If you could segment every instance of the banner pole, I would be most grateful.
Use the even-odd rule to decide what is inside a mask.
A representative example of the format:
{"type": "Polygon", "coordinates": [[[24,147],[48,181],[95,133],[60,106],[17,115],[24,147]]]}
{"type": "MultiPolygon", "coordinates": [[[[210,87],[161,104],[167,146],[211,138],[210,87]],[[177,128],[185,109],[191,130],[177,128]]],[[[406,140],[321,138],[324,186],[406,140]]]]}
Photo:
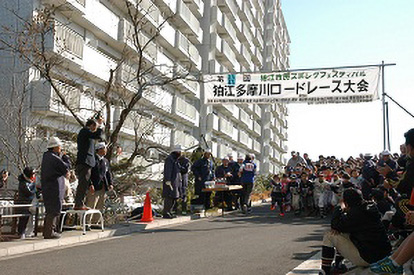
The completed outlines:
{"type": "Polygon", "coordinates": [[[385,107],[386,109],[385,102],[385,86],[384,88],[385,83],[384,79],[385,79],[384,75],[385,69],[384,71],[385,66],[384,65],[384,61],[382,61],[381,70],[382,89],[382,102],[383,120],[383,150],[386,150],[386,112],[385,107]]]}
{"type": "Polygon", "coordinates": [[[386,104],[386,122],[387,132],[388,150],[391,151],[390,138],[389,120],[389,106],[388,102],[384,103],[386,104]]]}

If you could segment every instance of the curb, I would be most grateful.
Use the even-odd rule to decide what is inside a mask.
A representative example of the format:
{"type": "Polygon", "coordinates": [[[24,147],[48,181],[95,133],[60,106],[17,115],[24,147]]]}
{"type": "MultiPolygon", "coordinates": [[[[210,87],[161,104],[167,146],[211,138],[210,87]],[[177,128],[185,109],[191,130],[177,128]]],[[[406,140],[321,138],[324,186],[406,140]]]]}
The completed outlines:
{"type": "MultiPolygon", "coordinates": [[[[118,224],[102,232],[96,230],[88,231],[84,236],[81,231],[70,231],[64,232],[62,238],[55,240],[45,240],[40,236],[34,239],[27,239],[23,241],[0,242],[0,260],[13,256],[34,252],[44,251],[50,249],[82,244],[90,242],[128,235],[149,230],[183,224],[202,219],[221,216],[221,208],[216,212],[210,213],[207,215],[203,211],[202,213],[190,216],[181,216],[171,220],[163,219],[156,219],[152,222],[149,223],[133,222],[118,224]]],[[[251,206],[259,206],[265,203],[260,201],[258,202],[253,202],[251,206]]],[[[224,215],[232,214],[234,211],[230,212],[225,212],[224,215]]],[[[270,200],[266,200],[267,203],[270,200]]]]}

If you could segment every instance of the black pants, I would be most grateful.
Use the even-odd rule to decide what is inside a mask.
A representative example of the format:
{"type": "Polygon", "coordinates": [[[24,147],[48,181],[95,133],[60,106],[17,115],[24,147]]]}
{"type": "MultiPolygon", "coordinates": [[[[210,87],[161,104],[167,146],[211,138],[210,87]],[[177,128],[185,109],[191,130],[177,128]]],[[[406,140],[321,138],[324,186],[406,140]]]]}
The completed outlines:
{"type": "Polygon", "coordinates": [[[85,196],[90,184],[91,172],[92,167],[89,166],[85,164],[78,164],[76,168],[76,171],[78,179],[78,183],[75,200],[75,207],[82,207],[86,204],[84,202],[85,196]]]}
{"type": "Polygon", "coordinates": [[[46,213],[45,219],[44,222],[43,236],[46,238],[50,238],[53,234],[57,232],[58,224],[60,213],[59,214],[53,213],[46,213]]]}
{"type": "Polygon", "coordinates": [[[168,197],[164,198],[164,204],[163,215],[171,215],[171,212],[173,208],[176,203],[176,199],[168,197]]]}
{"type": "MultiPolygon", "coordinates": [[[[25,233],[27,225],[28,222],[30,217],[28,216],[22,216],[24,217],[19,217],[18,230],[18,234],[21,235],[25,233]]],[[[21,209],[18,210],[19,214],[31,214],[29,210],[25,208],[21,209]]]]}
{"type": "Polygon", "coordinates": [[[242,206],[246,205],[249,209],[251,207],[251,203],[250,198],[253,188],[253,183],[243,183],[242,186],[243,186],[242,193],[242,202],[241,200],[242,206]]]}

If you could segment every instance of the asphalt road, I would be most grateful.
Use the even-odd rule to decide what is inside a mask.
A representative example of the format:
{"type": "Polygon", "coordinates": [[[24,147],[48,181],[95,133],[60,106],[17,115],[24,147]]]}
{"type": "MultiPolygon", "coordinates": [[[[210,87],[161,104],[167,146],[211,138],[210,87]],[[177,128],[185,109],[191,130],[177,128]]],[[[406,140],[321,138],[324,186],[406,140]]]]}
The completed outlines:
{"type": "Polygon", "coordinates": [[[75,274],[79,275],[86,274],[163,274],[173,275],[202,274],[233,274],[237,275],[250,274],[285,274],[318,251],[320,247],[323,232],[327,230],[327,220],[321,220],[317,218],[297,218],[290,214],[280,219],[275,211],[270,211],[268,206],[254,208],[253,213],[249,216],[237,214],[197,221],[182,225],[143,233],[139,233],[115,239],[41,253],[26,255],[11,259],[0,261],[0,274],[75,274]]]}

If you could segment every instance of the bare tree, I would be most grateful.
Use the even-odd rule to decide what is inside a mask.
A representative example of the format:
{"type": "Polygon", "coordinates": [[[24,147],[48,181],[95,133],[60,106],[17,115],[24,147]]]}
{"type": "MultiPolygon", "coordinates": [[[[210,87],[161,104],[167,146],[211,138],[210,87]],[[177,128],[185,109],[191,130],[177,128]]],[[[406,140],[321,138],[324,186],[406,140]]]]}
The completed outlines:
{"type": "MultiPolygon", "coordinates": [[[[116,61],[116,65],[108,69],[109,76],[102,88],[94,90],[94,96],[102,103],[100,109],[94,111],[102,111],[106,116],[105,129],[105,134],[108,145],[108,152],[107,157],[111,162],[118,144],[121,132],[128,119],[137,120],[140,116],[136,114],[136,109],[144,95],[160,88],[168,86],[175,87],[177,80],[184,80],[195,81],[192,65],[186,64],[159,64],[147,55],[157,48],[158,38],[165,24],[172,19],[173,14],[163,13],[163,19],[154,26],[147,17],[157,8],[152,2],[141,0],[136,1],[122,0],[128,26],[125,31],[126,42],[122,51],[116,61]],[[119,116],[114,122],[113,115],[113,107],[120,108],[119,116]]],[[[70,93],[66,93],[58,83],[59,81],[75,85],[83,75],[73,79],[63,73],[68,62],[61,54],[67,50],[67,41],[56,33],[57,20],[55,18],[56,13],[65,9],[65,5],[59,6],[47,6],[37,10],[33,16],[29,18],[22,17],[18,11],[9,8],[8,11],[13,14],[21,27],[19,30],[3,26],[2,31],[4,35],[0,37],[0,50],[9,52],[17,56],[31,68],[37,71],[43,81],[49,83],[56,97],[55,99],[64,107],[80,126],[84,125],[84,118],[80,113],[79,107],[71,105],[70,93]],[[61,45],[57,50],[52,46],[56,43],[61,45]]],[[[134,147],[131,154],[125,163],[126,166],[132,166],[135,159],[141,157],[149,161],[146,155],[149,150],[143,146],[163,150],[161,145],[147,143],[148,133],[138,126],[135,130],[135,138],[134,147]]],[[[156,118],[153,123],[158,123],[156,118]]],[[[136,124],[140,124],[139,120],[136,124]]]]}

